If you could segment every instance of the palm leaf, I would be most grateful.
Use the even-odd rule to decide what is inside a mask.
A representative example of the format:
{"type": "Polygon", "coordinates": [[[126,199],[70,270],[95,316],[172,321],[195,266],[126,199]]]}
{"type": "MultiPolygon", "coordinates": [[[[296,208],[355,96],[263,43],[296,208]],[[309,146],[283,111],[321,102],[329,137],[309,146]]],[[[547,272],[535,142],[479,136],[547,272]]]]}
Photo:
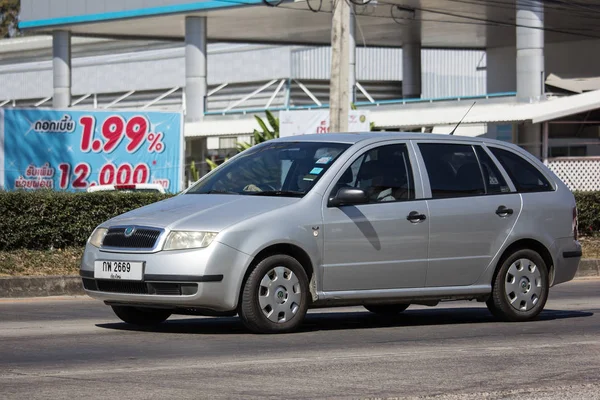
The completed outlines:
{"type": "Polygon", "coordinates": [[[206,161],[209,166],[211,171],[217,168],[218,166],[215,162],[210,159],[207,158],[206,161]]]}
{"type": "Polygon", "coordinates": [[[255,119],[256,119],[263,132],[263,134],[265,134],[270,131],[269,129],[263,120],[259,117],[255,115],[255,119]]]}
{"type": "Polygon", "coordinates": [[[269,123],[273,129],[273,132],[275,137],[279,137],[279,119],[274,117],[274,116],[271,111],[267,110],[266,111],[266,116],[269,123]]]}

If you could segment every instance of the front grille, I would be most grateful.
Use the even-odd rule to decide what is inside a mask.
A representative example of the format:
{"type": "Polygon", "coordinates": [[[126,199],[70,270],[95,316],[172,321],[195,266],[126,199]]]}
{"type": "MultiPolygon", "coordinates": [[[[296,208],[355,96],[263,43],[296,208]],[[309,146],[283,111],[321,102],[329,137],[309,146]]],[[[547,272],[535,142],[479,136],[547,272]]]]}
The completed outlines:
{"type": "Polygon", "coordinates": [[[177,295],[175,296],[181,295],[181,284],[165,283],[151,283],[151,289],[154,293],[152,294],[163,295],[177,295]]]}
{"type": "Polygon", "coordinates": [[[148,294],[148,288],[146,283],[142,282],[115,281],[110,281],[98,280],[97,283],[98,290],[104,292],[118,293],[137,294],[148,294]]]}
{"type": "Polygon", "coordinates": [[[133,294],[166,295],[176,296],[187,295],[193,295],[197,293],[199,286],[195,283],[170,283],[166,282],[162,283],[153,282],[153,283],[125,281],[100,280],[87,279],[83,278],[84,287],[88,290],[112,293],[133,294]]]}
{"type": "Polygon", "coordinates": [[[143,228],[136,228],[132,235],[128,237],[125,234],[126,227],[121,227],[119,228],[110,228],[107,233],[103,241],[103,247],[128,248],[145,249],[149,249],[153,248],[161,232],[160,230],[143,228]]]}

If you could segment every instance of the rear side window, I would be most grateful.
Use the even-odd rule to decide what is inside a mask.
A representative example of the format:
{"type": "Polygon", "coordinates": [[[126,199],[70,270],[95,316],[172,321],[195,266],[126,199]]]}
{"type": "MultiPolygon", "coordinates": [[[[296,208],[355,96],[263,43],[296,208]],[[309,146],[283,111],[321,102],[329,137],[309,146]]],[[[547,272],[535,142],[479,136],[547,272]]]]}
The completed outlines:
{"type": "Polygon", "coordinates": [[[529,192],[552,191],[552,186],[539,170],[528,161],[514,153],[494,147],[488,147],[507,172],[519,192],[529,192]]]}
{"type": "Polygon", "coordinates": [[[428,175],[432,193],[432,198],[446,198],[479,195],[486,193],[480,166],[472,145],[432,143],[420,143],[419,147],[424,160],[428,175]]]}

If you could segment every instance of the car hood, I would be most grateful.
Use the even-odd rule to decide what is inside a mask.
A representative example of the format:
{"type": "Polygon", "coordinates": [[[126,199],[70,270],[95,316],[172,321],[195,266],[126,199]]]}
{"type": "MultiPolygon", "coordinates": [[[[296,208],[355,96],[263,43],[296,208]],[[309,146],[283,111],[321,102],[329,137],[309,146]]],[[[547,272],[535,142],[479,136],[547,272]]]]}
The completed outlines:
{"type": "Polygon", "coordinates": [[[218,232],[229,226],[257,215],[292,205],[301,200],[300,198],[235,195],[205,194],[182,194],[169,199],[136,209],[116,217],[106,222],[104,226],[125,225],[141,225],[178,230],[200,230],[218,232]]]}

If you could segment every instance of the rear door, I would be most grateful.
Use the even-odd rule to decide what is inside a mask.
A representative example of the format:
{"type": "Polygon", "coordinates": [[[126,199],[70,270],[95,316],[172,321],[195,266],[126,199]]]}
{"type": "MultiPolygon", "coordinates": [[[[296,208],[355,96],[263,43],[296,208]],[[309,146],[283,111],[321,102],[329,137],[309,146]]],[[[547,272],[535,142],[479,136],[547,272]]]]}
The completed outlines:
{"type": "Polygon", "coordinates": [[[425,181],[429,183],[425,189],[430,217],[430,231],[429,262],[426,283],[427,287],[458,286],[474,284],[504,243],[515,224],[522,206],[520,196],[485,148],[476,143],[462,142],[445,142],[423,141],[417,142],[419,161],[423,163],[425,181]]]}

